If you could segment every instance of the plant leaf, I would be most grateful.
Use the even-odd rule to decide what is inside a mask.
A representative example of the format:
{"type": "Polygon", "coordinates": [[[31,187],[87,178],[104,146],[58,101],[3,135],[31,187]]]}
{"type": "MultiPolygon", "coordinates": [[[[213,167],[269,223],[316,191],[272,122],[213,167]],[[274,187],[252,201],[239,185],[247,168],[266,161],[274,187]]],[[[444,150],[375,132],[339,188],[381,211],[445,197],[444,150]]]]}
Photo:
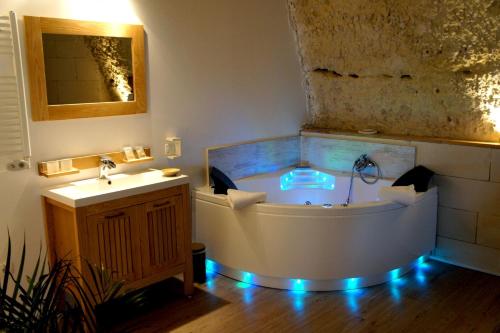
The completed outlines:
{"type": "MultiPolygon", "coordinates": [[[[35,267],[30,279],[29,280],[29,284],[27,292],[29,294],[31,294],[34,284],[34,283],[37,279],[38,275],[38,271],[40,267],[40,261],[42,250],[42,244],[40,244],[39,253],[39,255],[37,259],[35,267]]],[[[42,268],[45,264],[45,258],[42,265],[42,268]]],[[[41,275],[43,272],[43,268],[40,273],[41,275]]],[[[46,259],[46,254],[45,257],[46,259]]]]}
{"type": "Polygon", "coordinates": [[[12,298],[16,299],[19,291],[19,287],[22,282],[22,278],[24,269],[25,258],[26,252],[26,241],[25,236],[24,234],[23,245],[20,263],[18,271],[17,278],[15,279],[16,283],[16,287],[14,289],[12,298]]]}
{"type": "Polygon", "coordinates": [[[4,274],[1,292],[0,297],[0,309],[7,292],[8,286],[8,282],[10,274],[11,256],[12,255],[11,250],[11,240],[9,230],[8,233],[8,245],[6,261],[4,274]]]}

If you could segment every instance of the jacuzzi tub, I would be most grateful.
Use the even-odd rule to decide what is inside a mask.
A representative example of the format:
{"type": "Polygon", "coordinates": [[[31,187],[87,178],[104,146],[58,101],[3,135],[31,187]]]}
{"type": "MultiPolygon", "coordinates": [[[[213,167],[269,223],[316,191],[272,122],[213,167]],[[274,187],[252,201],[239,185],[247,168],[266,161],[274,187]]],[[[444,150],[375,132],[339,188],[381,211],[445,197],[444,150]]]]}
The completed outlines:
{"type": "Polygon", "coordinates": [[[353,203],[347,207],[340,206],[346,200],[350,178],[345,175],[330,173],[335,179],[335,189],[305,189],[281,190],[280,176],[289,171],[283,170],[276,173],[243,179],[235,183],[239,189],[250,191],[267,191],[268,202],[253,205],[241,210],[231,210],[224,195],[214,195],[210,187],[199,188],[194,191],[195,207],[196,239],[206,244],[209,268],[237,280],[258,285],[283,289],[318,290],[337,290],[357,288],[381,283],[398,277],[410,270],[416,261],[422,261],[435,246],[437,209],[437,187],[430,188],[427,192],[419,194],[416,204],[407,206],[387,201],[381,201],[376,197],[380,186],[390,186],[392,181],[380,180],[374,185],[366,185],[358,178],[354,178],[353,203]],[[308,200],[313,205],[303,205],[308,200]],[[325,203],[334,205],[329,208],[325,203]]]}

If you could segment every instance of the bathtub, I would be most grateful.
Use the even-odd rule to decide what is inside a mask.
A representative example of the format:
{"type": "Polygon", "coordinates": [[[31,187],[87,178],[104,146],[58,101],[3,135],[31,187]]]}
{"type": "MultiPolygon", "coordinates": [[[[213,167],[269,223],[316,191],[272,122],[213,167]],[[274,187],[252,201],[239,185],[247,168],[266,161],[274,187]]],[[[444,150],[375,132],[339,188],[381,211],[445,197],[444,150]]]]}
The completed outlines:
{"type": "Polygon", "coordinates": [[[431,187],[427,192],[418,194],[417,202],[409,206],[387,201],[380,201],[377,196],[380,186],[390,186],[392,181],[380,179],[375,185],[367,185],[358,178],[354,178],[352,204],[346,207],[340,206],[347,198],[350,176],[321,170],[334,178],[334,185],[329,189],[300,189],[283,190],[283,176],[291,170],[282,170],[275,173],[242,179],[236,182],[239,189],[250,191],[264,191],[268,193],[268,202],[253,205],[241,210],[231,210],[224,195],[214,195],[209,187],[198,188],[194,190],[196,240],[204,242],[207,248],[207,269],[250,284],[282,289],[319,291],[353,289],[379,284],[399,277],[411,269],[415,264],[423,261],[435,245],[437,210],[437,187],[431,187]]]}

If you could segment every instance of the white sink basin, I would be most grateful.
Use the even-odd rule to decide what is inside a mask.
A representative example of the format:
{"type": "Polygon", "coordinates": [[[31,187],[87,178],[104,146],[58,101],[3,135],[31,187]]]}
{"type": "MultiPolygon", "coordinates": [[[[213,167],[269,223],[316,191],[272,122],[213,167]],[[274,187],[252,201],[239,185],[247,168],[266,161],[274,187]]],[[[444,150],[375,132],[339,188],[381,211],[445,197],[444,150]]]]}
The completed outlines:
{"type": "Polygon", "coordinates": [[[129,174],[123,173],[110,176],[111,184],[106,180],[100,180],[96,178],[78,181],[46,189],[42,191],[42,195],[72,207],[80,207],[139,194],[145,193],[170,187],[188,183],[189,179],[188,176],[183,175],[175,177],[164,177],[160,170],[151,170],[145,172],[134,174],[129,174]]]}

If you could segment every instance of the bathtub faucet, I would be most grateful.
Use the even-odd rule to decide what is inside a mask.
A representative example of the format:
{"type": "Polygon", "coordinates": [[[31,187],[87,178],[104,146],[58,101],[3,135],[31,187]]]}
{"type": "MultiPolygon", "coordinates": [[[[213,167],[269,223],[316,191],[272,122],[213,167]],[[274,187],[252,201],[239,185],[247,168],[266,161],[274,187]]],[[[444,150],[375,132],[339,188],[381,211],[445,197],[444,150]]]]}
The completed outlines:
{"type": "Polygon", "coordinates": [[[350,204],[352,193],[352,189],[354,173],[357,172],[363,182],[370,185],[376,183],[381,176],[380,168],[377,163],[370,159],[367,154],[363,154],[355,160],[353,164],[348,195],[348,196],[345,202],[342,206],[346,207],[350,204]],[[377,168],[377,173],[376,177],[374,181],[368,181],[364,176],[362,172],[368,167],[373,167],[377,168]]]}
{"type": "Polygon", "coordinates": [[[367,168],[368,167],[372,167],[376,166],[376,163],[369,158],[368,158],[367,154],[362,154],[359,158],[355,160],[353,167],[356,171],[360,172],[367,168]]]}

